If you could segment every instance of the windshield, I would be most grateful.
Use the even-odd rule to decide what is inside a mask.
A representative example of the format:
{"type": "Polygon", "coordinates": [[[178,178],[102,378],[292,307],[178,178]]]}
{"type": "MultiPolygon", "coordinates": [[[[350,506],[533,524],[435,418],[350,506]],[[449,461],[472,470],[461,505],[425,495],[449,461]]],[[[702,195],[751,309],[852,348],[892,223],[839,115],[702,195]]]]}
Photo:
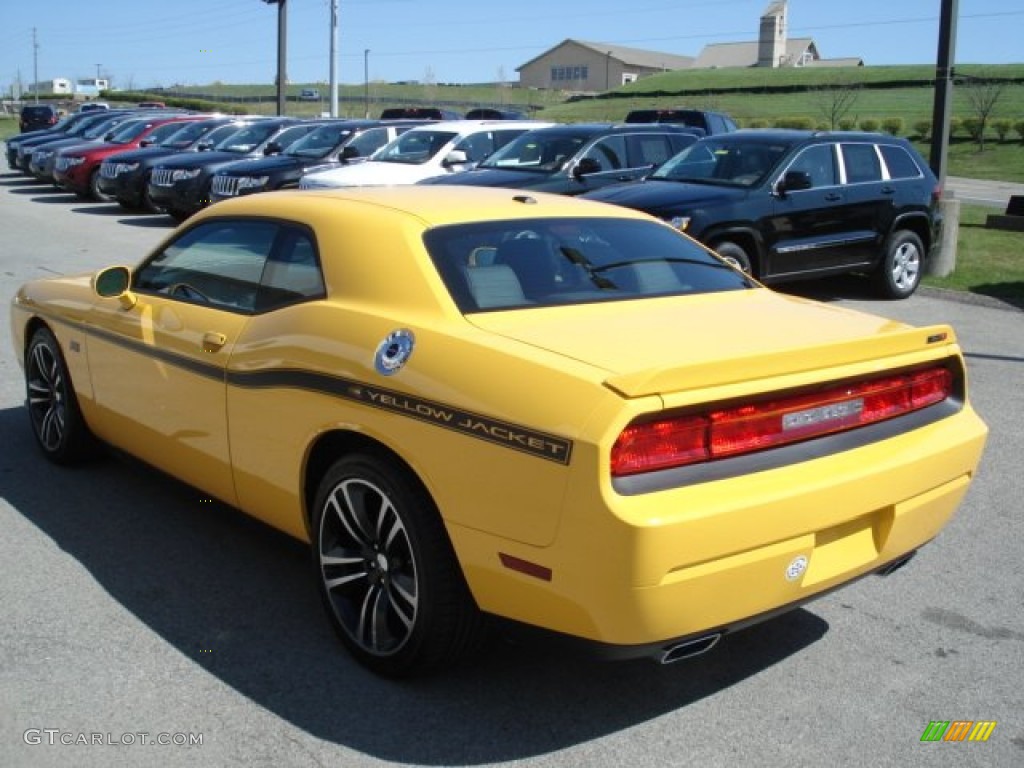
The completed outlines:
{"type": "Polygon", "coordinates": [[[280,130],[280,125],[274,123],[266,124],[258,122],[246,126],[232,135],[226,138],[215,146],[215,150],[230,152],[238,154],[245,154],[254,150],[280,130]]]}
{"type": "Polygon", "coordinates": [[[560,132],[541,132],[533,131],[522,135],[499,150],[477,167],[538,173],[551,173],[559,170],[589,141],[590,135],[577,135],[560,132]]]}
{"type": "Polygon", "coordinates": [[[227,139],[234,134],[241,130],[244,126],[237,123],[231,123],[218,126],[202,137],[202,142],[209,144],[209,146],[214,147],[219,143],[227,139]]]}
{"type": "Polygon", "coordinates": [[[352,135],[352,131],[344,126],[327,124],[319,127],[293,143],[284,154],[290,156],[309,158],[323,158],[352,135]]]}
{"type": "Polygon", "coordinates": [[[160,146],[168,148],[183,148],[189,146],[214,128],[216,124],[206,121],[198,121],[194,122],[186,122],[183,127],[181,124],[168,124],[174,126],[175,130],[164,138],[159,142],[160,146]]]}
{"type": "Polygon", "coordinates": [[[403,134],[376,152],[372,157],[372,161],[419,165],[426,163],[454,139],[458,135],[450,131],[420,130],[412,130],[403,134]]]}
{"type": "Polygon", "coordinates": [[[732,186],[751,187],[759,184],[767,177],[789,150],[789,144],[755,139],[742,140],[704,139],[693,144],[667,161],[648,178],[655,179],[732,186]]]}
{"type": "Polygon", "coordinates": [[[112,130],[126,119],[124,116],[114,117],[104,115],[97,118],[95,122],[91,122],[88,126],[82,133],[85,138],[94,139],[101,137],[112,130]]]}
{"type": "Polygon", "coordinates": [[[606,218],[564,218],[494,221],[439,227],[424,234],[425,244],[454,301],[463,312],[532,308],[736,290],[753,287],[753,282],[694,241],[660,222],[610,217],[606,218]]]}
{"type": "Polygon", "coordinates": [[[120,144],[124,144],[132,142],[152,126],[152,123],[146,120],[135,120],[127,123],[119,128],[109,139],[109,143],[120,144]]]}

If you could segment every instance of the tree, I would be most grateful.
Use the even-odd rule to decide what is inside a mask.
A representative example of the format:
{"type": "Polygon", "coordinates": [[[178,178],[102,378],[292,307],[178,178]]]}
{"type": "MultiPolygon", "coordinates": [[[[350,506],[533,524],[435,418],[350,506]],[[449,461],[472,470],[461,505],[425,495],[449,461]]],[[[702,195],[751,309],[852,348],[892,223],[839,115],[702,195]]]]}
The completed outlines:
{"type": "Polygon", "coordinates": [[[985,150],[985,133],[990,118],[998,102],[1006,89],[1006,81],[982,76],[965,76],[958,84],[971,111],[974,119],[973,125],[975,129],[970,131],[978,146],[980,152],[985,150]]]}
{"type": "Polygon", "coordinates": [[[831,130],[836,130],[854,107],[860,95],[860,85],[842,78],[834,80],[830,83],[810,91],[815,101],[817,111],[829,125],[831,130]]]}

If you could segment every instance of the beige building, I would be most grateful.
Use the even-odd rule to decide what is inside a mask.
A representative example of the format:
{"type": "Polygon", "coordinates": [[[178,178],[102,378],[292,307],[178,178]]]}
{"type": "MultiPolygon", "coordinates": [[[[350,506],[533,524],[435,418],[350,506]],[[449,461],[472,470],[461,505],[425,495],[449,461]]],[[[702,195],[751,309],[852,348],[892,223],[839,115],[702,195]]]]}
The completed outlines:
{"type": "Polygon", "coordinates": [[[610,44],[567,39],[556,46],[517,68],[520,86],[569,91],[596,92],[610,90],[648,75],[673,70],[688,68],[693,62],[693,57],[636,49],[610,44]]]}
{"type": "Polygon", "coordinates": [[[646,76],[672,70],[747,67],[863,66],[861,58],[822,59],[812,38],[788,38],[787,0],[775,0],[769,4],[760,20],[758,40],[713,44],[705,46],[697,57],[623,47],[614,44],[567,39],[517,68],[520,86],[568,91],[597,92],[612,90],[646,76]]]}

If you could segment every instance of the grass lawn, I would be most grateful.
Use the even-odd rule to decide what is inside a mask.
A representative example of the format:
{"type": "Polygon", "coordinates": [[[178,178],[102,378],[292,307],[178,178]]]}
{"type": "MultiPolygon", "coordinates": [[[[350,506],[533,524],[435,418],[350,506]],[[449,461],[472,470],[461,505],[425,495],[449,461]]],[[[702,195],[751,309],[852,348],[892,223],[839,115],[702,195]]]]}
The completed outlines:
{"type": "Polygon", "coordinates": [[[1024,310],[1024,232],[1013,232],[986,228],[985,223],[988,215],[1002,212],[995,209],[976,206],[962,206],[961,210],[955,273],[945,278],[925,277],[924,284],[933,287],[963,291],[998,298],[1024,310]]]}

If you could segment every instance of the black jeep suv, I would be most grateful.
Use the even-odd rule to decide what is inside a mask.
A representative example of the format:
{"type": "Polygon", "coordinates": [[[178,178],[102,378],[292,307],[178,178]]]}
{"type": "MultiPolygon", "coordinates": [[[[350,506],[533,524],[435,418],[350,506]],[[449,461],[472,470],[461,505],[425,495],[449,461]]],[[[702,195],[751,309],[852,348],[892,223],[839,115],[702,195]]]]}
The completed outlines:
{"type": "Polygon", "coordinates": [[[640,178],[698,139],[698,134],[685,126],[663,125],[581,124],[577,123],[540,128],[523,134],[496,151],[469,171],[425,179],[418,184],[458,185],[504,187],[576,195],[608,185],[640,178]]]}
{"type": "Polygon", "coordinates": [[[767,283],[850,272],[871,273],[884,297],[898,299],[910,296],[918,286],[928,253],[938,244],[941,219],[938,203],[941,192],[937,180],[921,157],[905,139],[875,133],[743,130],[702,139],[667,161],[643,181],[610,186],[583,196],[642,210],[667,221],[717,251],[724,258],[767,283]]]}

